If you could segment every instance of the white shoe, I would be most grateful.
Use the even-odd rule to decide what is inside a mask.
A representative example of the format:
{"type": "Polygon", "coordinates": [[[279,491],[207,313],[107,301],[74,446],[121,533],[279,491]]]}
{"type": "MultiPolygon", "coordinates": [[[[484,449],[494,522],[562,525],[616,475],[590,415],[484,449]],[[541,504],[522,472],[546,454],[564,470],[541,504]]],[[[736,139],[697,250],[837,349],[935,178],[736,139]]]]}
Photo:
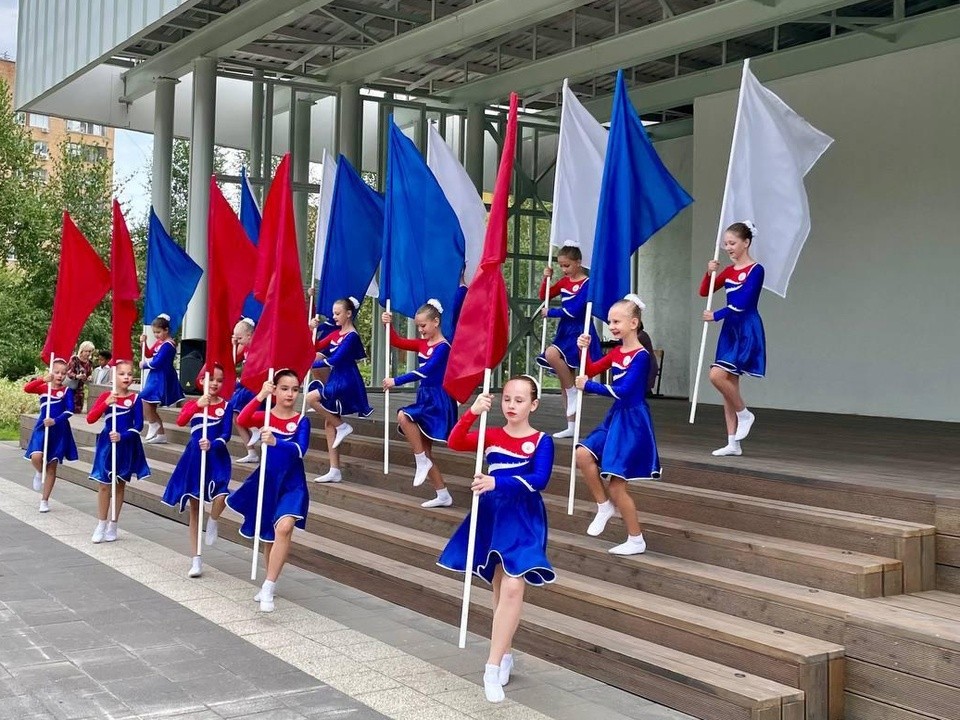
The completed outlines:
{"type": "Polygon", "coordinates": [[[728,456],[739,456],[743,454],[738,442],[735,444],[729,444],[716,450],[712,451],[712,455],[717,457],[728,456]]]}
{"type": "Polygon", "coordinates": [[[35,472],[33,479],[33,490],[36,492],[42,492],[43,484],[42,476],[40,472],[35,472]]]}
{"type": "Polygon", "coordinates": [[[197,578],[201,576],[202,572],[202,560],[200,556],[195,556],[192,561],[191,567],[188,573],[188,578],[197,578]]]}
{"type": "Polygon", "coordinates": [[[424,483],[428,476],[429,470],[433,467],[433,463],[429,458],[425,457],[422,460],[418,458],[416,464],[416,470],[413,482],[413,487],[419,487],[424,483]]]}
{"type": "Polygon", "coordinates": [[[261,592],[262,591],[258,590],[253,599],[254,601],[259,603],[261,600],[261,592]]]}
{"type": "Polygon", "coordinates": [[[587,534],[594,537],[601,535],[604,531],[607,524],[611,518],[620,516],[619,512],[610,500],[598,506],[597,514],[590,524],[587,530],[587,534]]]}
{"type": "Polygon", "coordinates": [[[610,548],[608,552],[615,555],[633,555],[645,553],[646,548],[646,544],[642,534],[636,538],[630,537],[623,543],[612,548],[610,548]]]}
{"type": "Polygon", "coordinates": [[[218,521],[212,518],[208,518],[207,525],[205,531],[205,544],[212,547],[218,538],[218,521]]]}
{"type": "Polygon", "coordinates": [[[94,544],[98,544],[104,541],[107,525],[106,521],[99,521],[97,526],[91,538],[91,540],[94,544]]]}
{"type": "Polygon", "coordinates": [[[502,658],[499,668],[499,680],[502,687],[509,683],[511,672],[514,664],[513,655],[511,654],[505,654],[502,658]]]}
{"type": "Polygon", "coordinates": [[[251,431],[251,438],[247,441],[246,445],[249,449],[253,447],[260,441],[261,431],[257,428],[252,428],[251,431]]]}
{"type": "Polygon", "coordinates": [[[160,427],[160,422],[147,422],[147,433],[144,439],[146,443],[148,442],[157,435],[160,427]]]}
{"type": "Polygon", "coordinates": [[[755,420],[755,414],[745,410],[746,417],[741,418],[739,413],[737,414],[738,422],[735,434],[735,440],[739,442],[748,436],[755,420]]]}
{"type": "Polygon", "coordinates": [[[48,513],[50,510],[50,508],[47,500],[41,500],[39,504],[39,513],[48,513]]]}
{"type": "Polygon", "coordinates": [[[243,457],[237,460],[238,463],[248,464],[252,464],[260,462],[260,455],[257,453],[252,451],[243,457]]]}
{"type": "Polygon", "coordinates": [[[330,468],[327,473],[313,479],[313,482],[318,483],[340,483],[342,480],[342,474],[339,468],[330,468]]]}
{"type": "Polygon", "coordinates": [[[144,444],[156,444],[160,445],[169,443],[165,434],[157,434],[149,438],[144,441],[144,444]]]}
{"type": "Polygon", "coordinates": [[[271,595],[270,597],[262,597],[259,601],[259,611],[265,613],[272,613],[275,609],[275,603],[274,599],[271,595]]]}
{"type": "Polygon", "coordinates": [[[574,428],[570,427],[552,434],[552,438],[558,439],[573,438],[575,433],[574,432],[574,428]]]}
{"type": "Polygon", "coordinates": [[[450,507],[453,503],[452,497],[450,496],[449,491],[442,491],[442,494],[438,493],[436,497],[430,500],[421,503],[421,507],[425,508],[450,507]]]}
{"type": "Polygon", "coordinates": [[[336,428],[335,438],[330,449],[334,449],[338,448],[345,438],[354,432],[354,428],[348,423],[345,422],[336,428]]]}
{"type": "Polygon", "coordinates": [[[499,666],[486,664],[483,679],[485,697],[489,702],[494,703],[504,702],[505,697],[503,688],[499,680],[499,674],[500,670],[499,666]]]}
{"type": "Polygon", "coordinates": [[[116,522],[108,522],[102,539],[106,542],[113,542],[117,540],[118,536],[118,527],[116,522]]]}

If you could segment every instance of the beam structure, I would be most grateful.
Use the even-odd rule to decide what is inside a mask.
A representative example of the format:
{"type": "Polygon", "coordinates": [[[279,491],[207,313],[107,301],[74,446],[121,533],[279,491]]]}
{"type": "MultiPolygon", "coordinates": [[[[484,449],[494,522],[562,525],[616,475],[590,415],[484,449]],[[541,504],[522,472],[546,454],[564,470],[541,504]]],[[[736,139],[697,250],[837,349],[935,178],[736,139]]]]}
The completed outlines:
{"type": "Polygon", "coordinates": [[[377,77],[385,71],[400,69],[414,62],[447,54],[454,50],[467,48],[489,39],[538,22],[586,4],[588,0],[486,0],[440,19],[415,28],[350,57],[332,64],[320,73],[328,82],[335,83],[366,81],[377,77]]]}
{"type": "Polygon", "coordinates": [[[765,5],[755,0],[723,0],[723,1],[562,53],[447,90],[435,94],[461,106],[473,102],[488,102],[506,97],[511,91],[536,92],[558,87],[564,78],[577,79],[657,60],[706,45],[742,36],[780,24],[827,12],[850,4],[850,0],[780,0],[774,5],[765,5]]]}
{"type": "Polygon", "coordinates": [[[333,2],[333,0],[250,0],[189,35],[124,74],[124,102],[132,102],[151,91],[157,77],[180,77],[188,72],[194,60],[202,56],[215,58],[222,57],[311,12],[333,2]]]}
{"type": "Polygon", "coordinates": [[[175,94],[176,80],[169,78],[159,78],[156,83],[154,114],[153,161],[151,185],[151,197],[153,209],[164,228],[170,231],[171,191],[175,94]]]}

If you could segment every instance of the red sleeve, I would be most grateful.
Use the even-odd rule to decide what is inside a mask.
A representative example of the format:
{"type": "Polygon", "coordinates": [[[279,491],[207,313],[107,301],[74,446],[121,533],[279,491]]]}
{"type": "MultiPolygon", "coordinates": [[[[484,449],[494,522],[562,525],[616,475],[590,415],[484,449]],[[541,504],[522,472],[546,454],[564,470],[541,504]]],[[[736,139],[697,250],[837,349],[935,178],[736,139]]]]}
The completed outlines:
{"type": "Polygon", "coordinates": [[[47,391],[48,383],[41,378],[35,378],[27,383],[24,387],[24,392],[34,394],[42,394],[47,391]]]}
{"type": "MultiPolygon", "coordinates": [[[[551,285],[548,297],[553,298],[559,295],[563,280],[562,279],[551,285]]],[[[546,289],[548,278],[544,276],[541,283],[539,291],[539,299],[544,301],[545,297],[546,289]]]]}
{"type": "Polygon", "coordinates": [[[339,334],[339,330],[335,330],[323,338],[317,340],[315,344],[315,351],[319,352],[322,351],[328,347],[335,337],[339,334]]]}
{"type": "Polygon", "coordinates": [[[589,377],[594,377],[608,370],[612,365],[614,352],[611,351],[595,362],[588,359],[585,374],[589,377]]]}
{"type": "MultiPolygon", "coordinates": [[[[732,266],[727,266],[719,271],[715,282],[714,291],[715,292],[722,288],[732,266]]],[[[700,287],[700,297],[707,297],[709,289],[711,273],[709,272],[705,274],[700,287]]]]}
{"type": "Polygon", "coordinates": [[[91,424],[97,422],[105,413],[108,407],[105,401],[110,395],[109,391],[101,394],[97,399],[95,403],[88,413],[87,418],[87,422],[91,424]]]}
{"type": "Polygon", "coordinates": [[[246,356],[248,352],[248,346],[238,344],[236,347],[236,362],[239,363],[245,360],[246,356]]]}
{"type": "Polygon", "coordinates": [[[150,358],[154,355],[155,351],[153,346],[150,346],[144,343],[143,346],[143,358],[150,358]]]}
{"type": "Polygon", "coordinates": [[[471,451],[475,452],[479,445],[479,432],[472,432],[471,427],[478,417],[471,410],[467,410],[455,425],[450,434],[447,441],[448,446],[451,450],[466,452],[471,451]]]}
{"type": "Polygon", "coordinates": [[[262,427],[265,420],[266,413],[258,408],[261,402],[256,397],[248,403],[239,414],[237,418],[237,424],[241,427],[249,429],[262,427]]]}
{"type": "Polygon", "coordinates": [[[404,350],[416,352],[420,350],[420,341],[416,339],[409,339],[398,334],[391,324],[390,331],[390,342],[393,347],[404,350]]]}
{"type": "Polygon", "coordinates": [[[182,427],[187,425],[192,417],[199,409],[196,400],[191,400],[185,404],[177,418],[176,423],[177,425],[182,427]]]}

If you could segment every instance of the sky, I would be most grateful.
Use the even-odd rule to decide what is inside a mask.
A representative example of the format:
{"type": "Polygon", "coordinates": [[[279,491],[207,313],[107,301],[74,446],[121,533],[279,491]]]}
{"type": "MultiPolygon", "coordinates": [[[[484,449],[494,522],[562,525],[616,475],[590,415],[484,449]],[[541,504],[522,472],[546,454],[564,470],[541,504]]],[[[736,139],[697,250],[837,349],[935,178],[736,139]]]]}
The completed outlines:
{"type": "MultiPolygon", "coordinates": [[[[145,217],[150,206],[148,169],[152,155],[152,135],[126,130],[117,130],[115,134],[115,148],[114,181],[120,187],[119,198],[131,220],[145,217]]],[[[18,0],[0,0],[0,55],[16,60],[18,0]]]]}

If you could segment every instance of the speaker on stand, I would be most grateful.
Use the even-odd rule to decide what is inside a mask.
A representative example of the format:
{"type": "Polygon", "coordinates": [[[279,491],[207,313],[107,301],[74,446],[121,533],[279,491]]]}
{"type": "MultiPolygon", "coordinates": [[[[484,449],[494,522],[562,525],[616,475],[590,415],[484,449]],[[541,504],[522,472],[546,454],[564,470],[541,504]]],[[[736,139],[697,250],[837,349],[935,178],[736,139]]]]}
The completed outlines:
{"type": "Polygon", "coordinates": [[[202,395],[202,388],[197,386],[197,378],[202,369],[205,362],[206,340],[202,339],[182,339],[180,345],[180,382],[185,393],[189,395],[202,395]]]}

